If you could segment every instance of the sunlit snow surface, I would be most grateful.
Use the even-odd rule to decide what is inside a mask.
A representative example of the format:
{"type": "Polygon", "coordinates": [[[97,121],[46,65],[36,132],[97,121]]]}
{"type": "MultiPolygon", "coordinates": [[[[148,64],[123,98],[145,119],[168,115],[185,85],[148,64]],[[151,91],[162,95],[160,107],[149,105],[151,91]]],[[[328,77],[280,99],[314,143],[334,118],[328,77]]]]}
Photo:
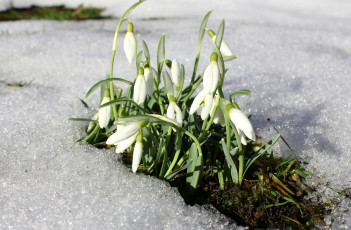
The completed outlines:
{"type": "MultiPolygon", "coordinates": [[[[0,22],[0,229],[12,229],[174,229],[235,228],[235,224],[208,207],[187,206],[176,190],[163,181],[140,174],[133,174],[121,162],[113,150],[100,150],[75,141],[85,136],[86,123],[68,121],[67,117],[90,117],[96,113],[94,109],[85,109],[79,100],[93,84],[104,78],[109,70],[112,42],[117,20],[72,22],[32,21],[0,22]],[[10,87],[5,84],[35,79],[32,84],[22,88],[10,87]]],[[[211,9],[215,9],[207,25],[216,31],[222,17],[226,20],[225,40],[239,58],[226,65],[229,69],[224,90],[228,94],[238,89],[250,89],[255,94],[238,98],[239,104],[246,114],[252,114],[252,122],[258,135],[266,141],[275,135],[274,126],[280,131],[301,159],[309,163],[306,168],[317,175],[308,180],[328,197],[341,201],[327,221],[334,229],[351,228],[350,199],[343,199],[325,185],[341,190],[351,186],[351,91],[351,3],[345,0],[329,1],[229,1],[176,1],[150,0],[139,7],[130,17],[135,18],[135,30],[148,44],[155,66],[155,52],[159,37],[164,32],[166,36],[166,56],[170,59],[176,58],[185,65],[188,82],[196,50],[198,28],[205,13],[211,9]]],[[[128,65],[123,53],[119,53],[116,59],[115,76],[134,80],[136,72],[132,65],[128,65]]],[[[132,3],[128,0],[113,4],[102,0],[99,4],[107,7],[107,11],[119,15],[132,3]]],[[[203,69],[208,61],[211,50],[210,40],[206,38],[199,68],[203,69]]],[[[275,154],[286,156],[290,153],[282,142],[275,146],[275,154]]],[[[91,108],[97,108],[98,96],[96,92],[87,101],[91,108]]],[[[13,6],[28,6],[30,1],[13,0],[13,6]]],[[[0,0],[0,10],[9,7],[9,1],[0,0]]],[[[39,5],[48,1],[31,1],[39,5]]],[[[118,45],[118,52],[122,51],[121,40],[118,45]]],[[[79,1],[66,1],[77,5],[79,1]]],[[[65,1],[54,1],[57,5],[65,1]]]]}

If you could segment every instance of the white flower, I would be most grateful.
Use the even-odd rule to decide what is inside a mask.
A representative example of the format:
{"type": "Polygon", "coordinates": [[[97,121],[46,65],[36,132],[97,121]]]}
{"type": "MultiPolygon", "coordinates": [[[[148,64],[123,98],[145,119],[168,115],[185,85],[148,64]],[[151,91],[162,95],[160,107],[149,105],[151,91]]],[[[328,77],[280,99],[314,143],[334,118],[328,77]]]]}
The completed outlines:
{"type": "Polygon", "coordinates": [[[217,61],[218,57],[216,53],[212,53],[211,58],[210,64],[207,67],[204,73],[203,80],[203,84],[204,90],[208,93],[214,93],[216,90],[219,79],[219,70],[217,61]]]}
{"type": "Polygon", "coordinates": [[[210,113],[212,107],[213,101],[213,97],[211,93],[208,93],[204,90],[203,90],[195,97],[190,109],[189,114],[192,115],[196,110],[198,114],[201,115],[202,120],[205,120],[208,116],[210,113]]]}
{"type": "Polygon", "coordinates": [[[138,105],[142,104],[145,100],[147,92],[146,81],[145,82],[144,72],[143,68],[139,68],[138,71],[138,75],[134,85],[133,94],[133,99],[138,105]]]}
{"type": "MultiPolygon", "coordinates": [[[[222,42],[220,47],[220,51],[223,57],[230,56],[234,55],[233,54],[231,50],[224,40],[222,38],[222,42]]],[[[216,37],[215,33],[211,30],[208,30],[208,34],[210,35],[213,42],[215,42],[216,38],[216,37]]]]}
{"type": "Polygon", "coordinates": [[[178,90],[182,83],[182,70],[181,70],[179,62],[175,59],[172,62],[171,70],[171,74],[173,82],[177,89],[178,90]]]}
{"type": "Polygon", "coordinates": [[[140,142],[136,142],[135,146],[134,147],[133,155],[132,166],[132,172],[135,173],[137,172],[135,171],[137,171],[140,164],[141,159],[143,150],[143,144],[140,142]]]}
{"type": "MultiPolygon", "coordinates": [[[[213,123],[214,122],[216,124],[221,124],[223,126],[225,125],[225,121],[223,112],[219,106],[218,106],[214,115],[213,123]]],[[[213,103],[210,113],[210,115],[212,115],[214,108],[214,104],[216,103],[213,103]]]]}
{"type": "Polygon", "coordinates": [[[236,108],[233,108],[229,109],[229,115],[232,122],[233,122],[237,129],[243,145],[247,145],[246,141],[245,136],[254,141],[256,141],[256,136],[251,123],[247,117],[242,112],[242,111],[236,108]]]}
{"type": "Polygon", "coordinates": [[[124,50],[129,63],[131,64],[135,58],[136,56],[136,41],[134,37],[133,30],[133,24],[130,22],[129,21],[127,28],[127,32],[124,41],[124,50]]]}
{"type": "Polygon", "coordinates": [[[178,126],[182,126],[183,119],[182,112],[178,106],[175,102],[170,102],[170,103],[167,110],[167,117],[174,121],[175,121],[180,125],[178,126]]]}
{"type": "MultiPolygon", "coordinates": [[[[111,106],[106,106],[99,109],[99,124],[100,128],[106,128],[110,120],[112,111],[111,108],[111,106]]],[[[101,105],[105,104],[109,102],[110,102],[109,91],[110,90],[106,89],[105,92],[103,99],[101,103],[101,105]]]]}
{"type": "Polygon", "coordinates": [[[146,94],[150,96],[151,97],[153,95],[154,87],[153,75],[149,67],[145,67],[144,71],[144,75],[146,84],[146,94]]]}
{"type": "Polygon", "coordinates": [[[117,127],[117,132],[116,132],[107,139],[106,144],[109,145],[117,145],[116,152],[119,153],[123,152],[126,149],[136,140],[138,132],[140,131],[141,127],[140,122],[132,122],[125,126],[119,125],[117,127]]]}

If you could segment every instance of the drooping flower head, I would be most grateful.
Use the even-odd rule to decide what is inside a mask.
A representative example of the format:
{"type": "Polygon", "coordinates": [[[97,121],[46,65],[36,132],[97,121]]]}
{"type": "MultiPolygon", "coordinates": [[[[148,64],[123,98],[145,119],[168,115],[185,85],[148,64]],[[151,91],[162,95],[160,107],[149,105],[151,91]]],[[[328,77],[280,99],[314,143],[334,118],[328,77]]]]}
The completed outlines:
{"type": "MultiPolygon", "coordinates": [[[[112,111],[111,106],[106,106],[99,109],[99,116],[98,114],[99,124],[100,128],[106,128],[110,120],[112,111]]],[[[101,105],[106,104],[106,103],[110,102],[110,96],[109,89],[105,89],[104,94],[103,100],[101,101],[101,105]]]]}
{"type": "Polygon", "coordinates": [[[131,64],[136,57],[136,41],[134,37],[133,30],[133,24],[130,22],[129,21],[127,28],[127,32],[124,41],[124,50],[129,63],[131,64]]]}
{"type": "MultiPolygon", "coordinates": [[[[220,48],[220,51],[223,57],[232,56],[233,54],[231,50],[224,40],[222,40],[220,48]]],[[[211,38],[214,43],[216,39],[216,35],[212,30],[208,30],[208,33],[211,38]]]]}
{"type": "Polygon", "coordinates": [[[238,109],[233,107],[231,104],[226,104],[226,109],[229,114],[231,120],[234,124],[237,130],[241,140],[241,144],[245,145],[247,144],[245,136],[254,141],[256,141],[256,136],[254,130],[250,121],[249,120],[242,111],[238,109]]]}
{"type": "Polygon", "coordinates": [[[144,74],[146,85],[146,94],[150,96],[151,97],[153,93],[154,89],[154,82],[153,75],[151,71],[152,71],[151,69],[148,61],[147,61],[145,62],[144,63],[144,74]]]}
{"type": "Polygon", "coordinates": [[[173,82],[176,87],[177,90],[179,90],[179,89],[183,83],[184,79],[183,78],[182,70],[179,63],[175,58],[172,62],[171,67],[171,74],[173,82]]]}
{"type": "Polygon", "coordinates": [[[182,126],[183,121],[183,117],[181,109],[178,106],[174,100],[170,100],[170,102],[167,111],[167,117],[172,120],[178,123],[179,126],[182,126]]]}
{"type": "Polygon", "coordinates": [[[134,147],[133,153],[132,168],[132,172],[135,173],[136,173],[140,164],[143,151],[143,146],[142,141],[143,137],[142,132],[139,132],[136,138],[136,143],[134,147]]]}
{"type": "Polygon", "coordinates": [[[207,92],[204,90],[202,90],[194,99],[194,100],[190,108],[189,114],[191,115],[195,113],[196,111],[200,116],[201,114],[201,119],[204,120],[209,116],[212,107],[213,101],[213,96],[212,94],[207,92]]]}
{"type": "Polygon", "coordinates": [[[121,153],[126,149],[133,144],[137,137],[137,136],[140,131],[140,129],[148,124],[148,122],[144,121],[136,121],[123,125],[117,125],[117,131],[107,139],[106,144],[109,145],[117,145],[116,152],[117,153],[121,153]]]}
{"type": "Polygon", "coordinates": [[[217,60],[218,62],[218,57],[217,53],[213,52],[210,59],[210,63],[207,67],[204,73],[203,80],[203,84],[204,90],[208,93],[212,94],[216,91],[218,82],[219,80],[219,70],[217,60]]]}
{"type": "Polygon", "coordinates": [[[144,75],[144,69],[141,67],[139,67],[138,71],[138,75],[134,85],[133,92],[133,100],[139,105],[143,103],[144,103],[147,93],[147,87],[144,75]]]}

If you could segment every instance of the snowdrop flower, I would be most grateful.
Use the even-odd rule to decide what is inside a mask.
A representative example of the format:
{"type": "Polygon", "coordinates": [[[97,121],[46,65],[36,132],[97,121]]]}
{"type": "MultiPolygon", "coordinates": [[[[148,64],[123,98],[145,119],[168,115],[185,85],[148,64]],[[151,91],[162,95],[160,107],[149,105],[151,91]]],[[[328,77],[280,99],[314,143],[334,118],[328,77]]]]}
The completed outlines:
{"type": "Polygon", "coordinates": [[[140,164],[141,159],[143,150],[143,146],[142,141],[143,137],[141,132],[140,132],[137,137],[137,139],[136,143],[134,147],[133,153],[132,168],[132,172],[135,173],[136,173],[140,164]]]}
{"type": "Polygon", "coordinates": [[[127,28],[127,32],[124,41],[124,50],[129,63],[131,64],[135,58],[136,56],[136,41],[134,37],[133,30],[133,24],[130,22],[129,21],[127,28]]]}
{"type": "Polygon", "coordinates": [[[145,100],[147,92],[147,88],[145,79],[144,74],[144,69],[140,67],[138,70],[138,75],[134,85],[133,92],[133,99],[138,105],[142,104],[145,100]]]}
{"type": "Polygon", "coordinates": [[[204,120],[207,118],[210,113],[212,106],[213,102],[213,98],[212,94],[207,92],[204,90],[203,90],[195,97],[193,102],[190,108],[189,114],[192,115],[196,110],[198,114],[201,115],[201,119],[204,120]]]}
{"type": "MultiPolygon", "coordinates": [[[[106,128],[110,120],[112,111],[111,108],[111,106],[106,106],[101,108],[100,107],[98,114],[99,112],[99,124],[100,128],[106,128]]],[[[109,102],[110,102],[110,98],[109,89],[105,89],[103,100],[102,99],[101,105],[105,104],[109,102]]]]}
{"type": "MultiPolygon", "coordinates": [[[[223,57],[230,56],[234,55],[233,54],[231,50],[224,40],[223,39],[220,47],[220,51],[223,57]]],[[[209,34],[213,42],[215,42],[216,38],[216,37],[215,33],[211,30],[208,30],[208,34],[209,34]]]]}
{"type": "Polygon", "coordinates": [[[241,143],[244,145],[248,144],[247,143],[245,137],[245,136],[254,141],[256,141],[256,136],[251,123],[247,117],[246,117],[242,111],[229,105],[228,104],[226,110],[229,106],[229,115],[232,122],[233,122],[237,129],[239,135],[241,139],[241,143]]]}
{"type": "Polygon", "coordinates": [[[144,71],[144,75],[146,84],[146,94],[150,96],[151,97],[153,95],[154,87],[153,75],[149,66],[149,63],[147,62],[145,62],[144,67],[145,67],[144,71]]]}
{"type": "Polygon", "coordinates": [[[203,84],[204,90],[208,93],[209,93],[213,94],[216,90],[219,79],[219,70],[217,61],[218,59],[218,55],[214,52],[213,52],[210,59],[210,63],[207,67],[204,73],[203,80],[203,84]]]}
{"type": "Polygon", "coordinates": [[[117,125],[117,131],[107,139],[106,144],[109,145],[117,145],[116,152],[117,153],[121,153],[130,146],[131,146],[136,139],[138,134],[140,131],[140,129],[148,124],[148,122],[144,121],[135,121],[137,122],[133,122],[126,125],[117,125]]]}
{"type": "Polygon", "coordinates": [[[179,88],[181,85],[183,80],[182,77],[182,70],[179,63],[175,58],[172,62],[171,69],[171,74],[174,85],[175,85],[177,90],[179,90],[179,88]]]}
{"type": "Polygon", "coordinates": [[[171,101],[169,104],[167,111],[167,117],[174,121],[175,121],[180,125],[178,126],[182,126],[183,121],[183,117],[182,112],[178,106],[174,101],[171,101]]]}
{"type": "MultiPolygon", "coordinates": [[[[218,106],[214,115],[213,123],[214,122],[216,124],[222,124],[220,125],[225,126],[225,121],[223,112],[219,106],[218,106]]],[[[210,113],[211,116],[213,112],[215,105],[214,107],[214,103],[213,103],[210,113]]]]}

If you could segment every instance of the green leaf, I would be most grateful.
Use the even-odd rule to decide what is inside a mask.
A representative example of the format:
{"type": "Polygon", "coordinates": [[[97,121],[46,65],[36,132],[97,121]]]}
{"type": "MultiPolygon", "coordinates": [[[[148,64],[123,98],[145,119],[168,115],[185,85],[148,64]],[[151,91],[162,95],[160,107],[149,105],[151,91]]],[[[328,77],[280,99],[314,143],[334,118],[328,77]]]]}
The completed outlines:
{"type": "Polygon", "coordinates": [[[199,36],[197,49],[195,62],[192,76],[191,81],[191,83],[193,83],[195,79],[196,74],[199,60],[200,56],[201,48],[204,35],[206,29],[206,25],[210,15],[212,12],[212,10],[205,15],[205,16],[201,24],[199,31],[199,36]]]}
{"type": "Polygon", "coordinates": [[[239,56],[233,55],[229,56],[227,56],[223,57],[225,63],[226,62],[227,62],[237,58],[239,56]]]}
{"type": "Polygon", "coordinates": [[[242,90],[238,90],[231,94],[230,95],[229,97],[230,101],[235,101],[234,98],[236,95],[252,95],[252,92],[250,90],[244,89],[240,89],[242,90]]]}
{"type": "Polygon", "coordinates": [[[79,99],[85,108],[89,108],[88,104],[83,100],[81,99],[79,99]]]}
{"type": "Polygon", "coordinates": [[[158,73],[160,73],[162,69],[165,58],[165,34],[162,34],[159,42],[157,54],[157,59],[158,73]]]}
{"type": "Polygon", "coordinates": [[[68,118],[68,120],[77,121],[81,121],[92,122],[96,123],[99,121],[95,120],[94,120],[86,118],[68,118]]]}
{"type": "Polygon", "coordinates": [[[138,68],[140,63],[142,65],[141,61],[143,53],[143,50],[141,50],[137,55],[136,60],[137,66],[138,68]]]}
{"type": "Polygon", "coordinates": [[[222,142],[222,146],[225,157],[226,162],[227,162],[230,167],[231,176],[234,183],[237,184],[238,184],[239,181],[238,176],[238,172],[235,164],[233,160],[231,155],[230,154],[226,144],[223,138],[221,141],[222,142]]]}
{"type": "Polygon", "coordinates": [[[174,86],[172,80],[170,76],[166,70],[163,70],[163,78],[165,86],[165,88],[168,98],[170,95],[174,96],[174,86]]]}
{"type": "Polygon", "coordinates": [[[85,97],[86,98],[95,90],[101,85],[108,82],[113,81],[118,81],[129,84],[130,85],[134,84],[133,83],[127,80],[120,78],[107,78],[109,79],[102,80],[97,83],[90,88],[85,97]]]}
{"type": "Polygon", "coordinates": [[[165,178],[166,180],[170,180],[171,179],[180,172],[188,168],[192,162],[191,160],[189,161],[181,167],[177,169],[170,174],[166,177],[165,178]]]}
{"type": "Polygon", "coordinates": [[[254,161],[258,159],[261,156],[279,140],[280,137],[281,139],[281,135],[278,133],[275,137],[262,147],[259,151],[252,155],[250,159],[246,163],[243,175],[244,178],[246,172],[254,161]]]}
{"type": "Polygon", "coordinates": [[[215,38],[215,43],[219,49],[221,46],[221,45],[223,38],[224,34],[225,22],[223,18],[221,22],[221,23],[217,32],[216,39],[215,38]]]}
{"type": "Polygon", "coordinates": [[[144,55],[146,59],[149,63],[150,65],[150,55],[148,47],[145,41],[143,39],[142,43],[143,51],[144,51],[144,55]]]}

